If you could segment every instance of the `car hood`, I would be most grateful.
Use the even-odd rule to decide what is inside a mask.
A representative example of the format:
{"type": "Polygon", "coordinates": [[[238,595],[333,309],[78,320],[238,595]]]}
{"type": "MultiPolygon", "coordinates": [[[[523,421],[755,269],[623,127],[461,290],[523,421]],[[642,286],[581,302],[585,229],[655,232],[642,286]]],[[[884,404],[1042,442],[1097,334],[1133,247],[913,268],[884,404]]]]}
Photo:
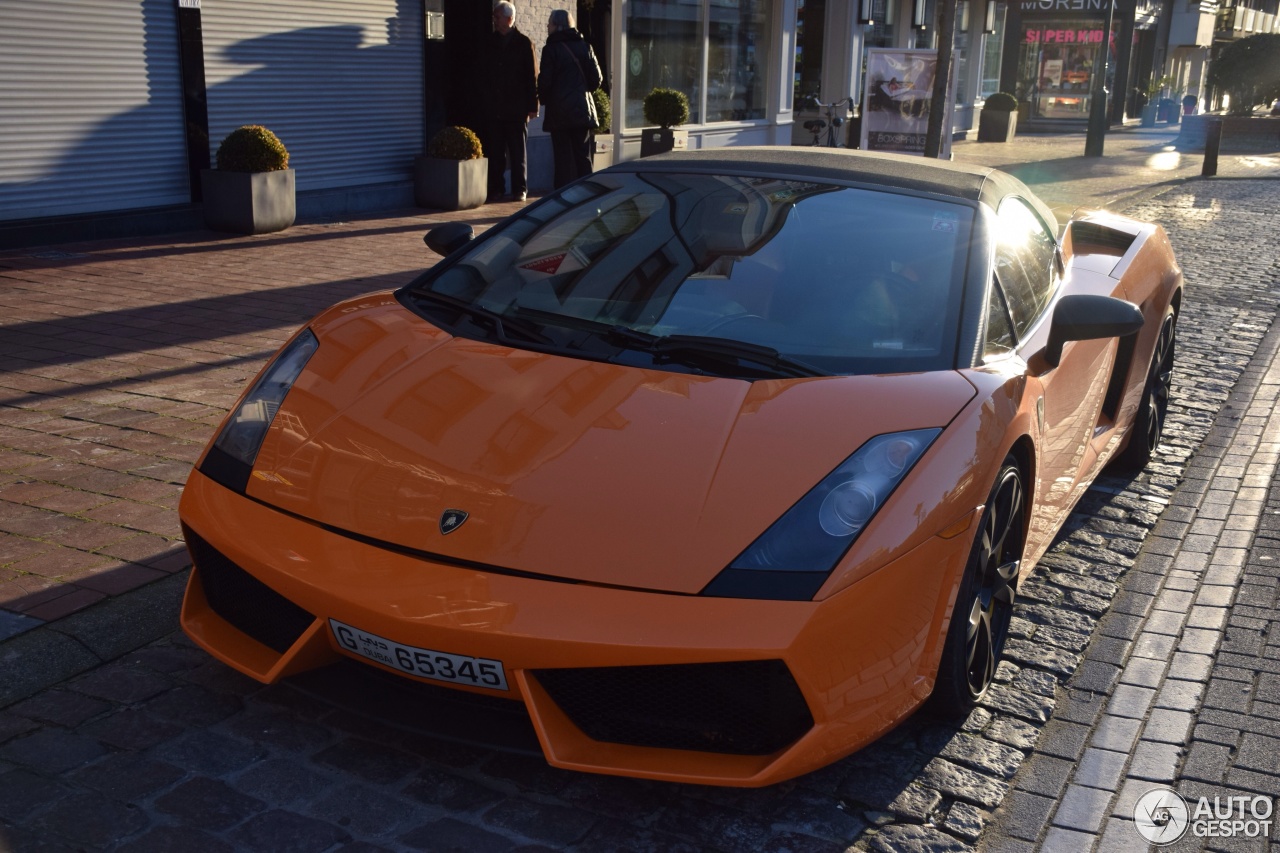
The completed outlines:
{"type": "Polygon", "coordinates": [[[905,375],[747,381],[650,370],[527,351],[451,336],[401,307],[388,293],[336,306],[312,324],[321,345],[286,398],[260,451],[246,492],[250,496],[305,518],[373,540],[458,561],[597,584],[696,593],[796,501],[870,437],[884,432],[945,426],[976,392],[956,371],[905,375]],[[441,520],[447,509],[466,512],[466,521],[447,529],[441,520]]]}

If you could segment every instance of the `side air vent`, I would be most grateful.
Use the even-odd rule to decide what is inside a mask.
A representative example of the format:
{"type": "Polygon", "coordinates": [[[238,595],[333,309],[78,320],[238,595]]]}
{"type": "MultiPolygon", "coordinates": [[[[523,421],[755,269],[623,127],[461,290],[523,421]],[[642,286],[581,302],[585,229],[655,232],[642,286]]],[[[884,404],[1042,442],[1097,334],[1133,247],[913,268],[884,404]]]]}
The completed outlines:
{"type": "Polygon", "coordinates": [[[280,653],[287,651],[316,618],[254,577],[188,528],[184,528],[187,545],[194,562],[198,579],[211,609],[224,620],[251,638],[280,653]]]}
{"type": "Polygon", "coordinates": [[[1135,236],[1095,222],[1077,221],[1071,224],[1072,242],[1076,254],[1101,254],[1119,257],[1123,256],[1135,240],[1135,236]]]}

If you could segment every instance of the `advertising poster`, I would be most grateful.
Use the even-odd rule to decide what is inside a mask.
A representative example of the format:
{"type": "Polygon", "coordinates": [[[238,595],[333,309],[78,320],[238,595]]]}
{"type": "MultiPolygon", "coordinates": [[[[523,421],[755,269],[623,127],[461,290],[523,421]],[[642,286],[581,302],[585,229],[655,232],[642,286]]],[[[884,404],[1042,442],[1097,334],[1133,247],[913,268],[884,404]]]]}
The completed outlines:
{"type": "MultiPolygon", "coordinates": [[[[883,48],[870,48],[868,52],[864,88],[861,130],[861,149],[923,155],[937,63],[936,50],[883,48]]],[[[942,157],[949,160],[951,136],[950,115],[950,110],[942,138],[942,157]]]]}

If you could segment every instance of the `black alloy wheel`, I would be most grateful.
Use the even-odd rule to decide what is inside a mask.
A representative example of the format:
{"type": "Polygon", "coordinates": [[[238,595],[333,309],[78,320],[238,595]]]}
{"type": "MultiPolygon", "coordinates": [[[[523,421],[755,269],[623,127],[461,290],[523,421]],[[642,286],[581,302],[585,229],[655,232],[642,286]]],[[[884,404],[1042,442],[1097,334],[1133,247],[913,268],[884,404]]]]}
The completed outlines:
{"type": "Polygon", "coordinates": [[[932,700],[936,709],[949,716],[966,715],[991,686],[1008,635],[1025,541],[1025,491],[1020,470],[1011,454],[1005,458],[983,513],[957,597],[932,700]]]}
{"type": "Polygon", "coordinates": [[[1176,343],[1176,315],[1170,310],[1164,318],[1153,354],[1139,407],[1131,433],[1129,444],[1117,460],[1122,468],[1136,471],[1143,469],[1153,457],[1162,439],[1170,400],[1176,343]]]}

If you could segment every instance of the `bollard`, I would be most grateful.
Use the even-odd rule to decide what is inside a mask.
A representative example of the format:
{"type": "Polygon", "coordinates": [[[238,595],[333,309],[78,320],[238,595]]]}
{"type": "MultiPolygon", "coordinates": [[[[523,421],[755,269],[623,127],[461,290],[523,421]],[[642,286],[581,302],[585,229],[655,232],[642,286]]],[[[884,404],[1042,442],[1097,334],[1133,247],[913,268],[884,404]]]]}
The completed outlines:
{"type": "Polygon", "coordinates": [[[1216,176],[1217,172],[1219,152],[1223,127],[1223,122],[1221,118],[1214,118],[1207,121],[1204,157],[1202,168],[1202,177],[1216,176]]]}

